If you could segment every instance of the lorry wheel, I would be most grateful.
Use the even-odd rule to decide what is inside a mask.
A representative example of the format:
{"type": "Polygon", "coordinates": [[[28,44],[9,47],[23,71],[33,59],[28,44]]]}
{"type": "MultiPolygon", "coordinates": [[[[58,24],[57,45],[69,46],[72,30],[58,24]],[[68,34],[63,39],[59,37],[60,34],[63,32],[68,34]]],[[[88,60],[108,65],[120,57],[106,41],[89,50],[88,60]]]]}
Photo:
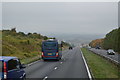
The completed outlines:
{"type": "Polygon", "coordinates": [[[42,59],[45,61],[46,61],[46,59],[42,59]]]}
{"type": "Polygon", "coordinates": [[[62,58],[58,59],[61,60],[61,59],[62,58]]]}
{"type": "Polygon", "coordinates": [[[58,61],[61,59],[58,59],[60,58],[56,59],[58,61]]]}
{"type": "Polygon", "coordinates": [[[23,78],[23,80],[26,80],[26,74],[23,78]]]}

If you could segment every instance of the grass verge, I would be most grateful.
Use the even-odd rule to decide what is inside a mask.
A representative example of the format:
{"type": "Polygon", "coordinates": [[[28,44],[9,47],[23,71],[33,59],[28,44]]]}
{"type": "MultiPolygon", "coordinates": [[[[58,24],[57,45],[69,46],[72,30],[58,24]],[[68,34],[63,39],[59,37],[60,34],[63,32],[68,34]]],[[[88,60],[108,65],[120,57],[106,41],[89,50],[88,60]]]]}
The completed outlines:
{"type": "Polygon", "coordinates": [[[85,56],[86,59],[89,67],[92,73],[94,78],[119,78],[118,72],[119,74],[120,71],[118,69],[118,67],[114,65],[114,64],[103,58],[97,55],[90,51],[85,48],[81,48],[82,51],[84,56],[85,56]]]}
{"type": "Polygon", "coordinates": [[[21,59],[21,63],[24,64],[28,64],[35,61],[40,60],[42,58],[40,56],[37,56],[29,58],[21,59]]]}

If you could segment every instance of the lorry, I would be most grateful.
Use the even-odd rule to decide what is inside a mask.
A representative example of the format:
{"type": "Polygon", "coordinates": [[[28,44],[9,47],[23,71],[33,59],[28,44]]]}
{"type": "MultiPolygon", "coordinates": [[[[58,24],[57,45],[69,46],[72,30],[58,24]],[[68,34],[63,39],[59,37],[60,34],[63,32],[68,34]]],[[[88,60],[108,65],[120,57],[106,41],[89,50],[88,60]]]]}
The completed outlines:
{"type": "Polygon", "coordinates": [[[55,60],[60,60],[62,57],[62,44],[60,44],[59,45],[58,40],[54,39],[49,39],[42,42],[42,58],[44,61],[47,60],[52,60],[50,59],[55,60]]]}

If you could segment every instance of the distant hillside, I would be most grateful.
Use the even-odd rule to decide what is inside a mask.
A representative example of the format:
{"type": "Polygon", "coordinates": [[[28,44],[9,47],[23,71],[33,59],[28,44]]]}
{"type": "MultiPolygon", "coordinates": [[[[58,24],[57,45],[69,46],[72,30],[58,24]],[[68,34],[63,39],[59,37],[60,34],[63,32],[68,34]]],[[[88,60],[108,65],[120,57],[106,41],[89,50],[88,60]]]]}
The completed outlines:
{"type": "Polygon", "coordinates": [[[102,38],[103,38],[105,34],[72,34],[74,33],[69,34],[57,33],[55,34],[49,34],[48,36],[56,37],[56,38],[60,40],[64,40],[68,42],[77,46],[82,44],[85,43],[83,44],[87,44],[92,40],[102,38]]]}
{"type": "Polygon", "coordinates": [[[95,39],[97,40],[92,40],[89,45],[90,45],[90,46],[95,48],[95,47],[99,46],[103,47],[102,46],[104,39],[95,39]]]}

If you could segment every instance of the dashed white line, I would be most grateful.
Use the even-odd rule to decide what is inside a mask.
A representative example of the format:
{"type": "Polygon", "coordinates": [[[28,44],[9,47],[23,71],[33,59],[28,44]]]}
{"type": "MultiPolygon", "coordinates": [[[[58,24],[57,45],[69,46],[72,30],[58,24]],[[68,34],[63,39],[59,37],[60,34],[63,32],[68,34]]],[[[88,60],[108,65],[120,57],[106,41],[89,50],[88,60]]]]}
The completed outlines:
{"type": "Polygon", "coordinates": [[[48,77],[47,76],[42,80],[46,80],[48,77]]]}
{"type": "Polygon", "coordinates": [[[56,70],[58,67],[53,68],[56,70]]]}
{"type": "Polygon", "coordinates": [[[59,62],[62,64],[64,62],[59,62]]]}

